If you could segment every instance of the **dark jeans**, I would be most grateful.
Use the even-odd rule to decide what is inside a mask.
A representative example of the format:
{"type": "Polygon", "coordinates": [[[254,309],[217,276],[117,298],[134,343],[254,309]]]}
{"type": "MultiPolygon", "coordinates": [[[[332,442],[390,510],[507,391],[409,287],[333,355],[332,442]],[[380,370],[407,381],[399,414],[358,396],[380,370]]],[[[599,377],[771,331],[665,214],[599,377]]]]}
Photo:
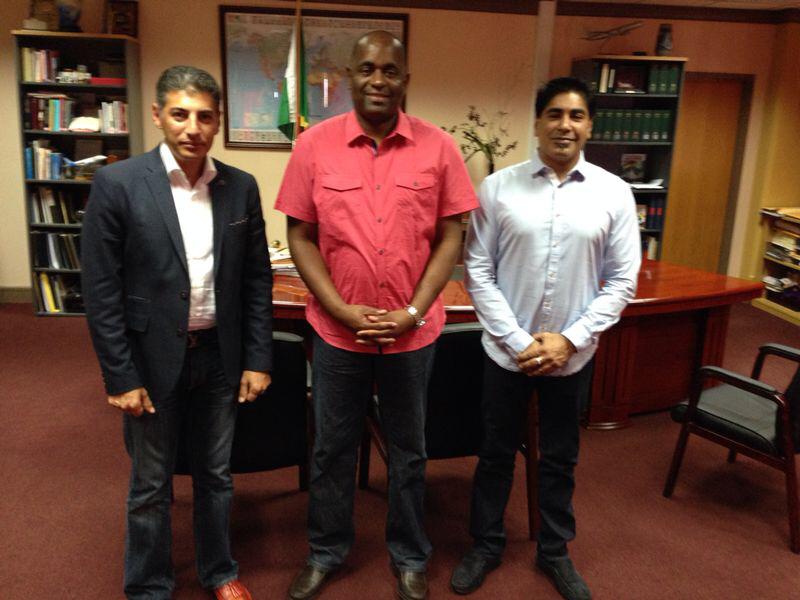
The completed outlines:
{"type": "Polygon", "coordinates": [[[231,556],[229,541],[229,519],[233,488],[229,465],[237,408],[235,394],[223,372],[219,348],[215,339],[210,336],[206,344],[188,350],[178,385],[172,394],[158,403],[155,414],[144,413],[141,417],[124,416],[125,443],[132,462],[129,494],[127,504],[127,527],[125,561],[125,593],[128,599],[168,599],[175,584],[171,561],[171,522],[170,518],[172,479],[182,425],[189,440],[189,458],[193,482],[194,506],[193,520],[196,564],[200,582],[204,587],[213,588],[237,577],[238,566],[231,556]]]}
{"type": "Polygon", "coordinates": [[[424,571],[432,550],[423,525],[424,479],[426,462],[425,437],[426,392],[435,348],[433,344],[415,351],[385,355],[351,352],[331,346],[314,335],[313,382],[315,421],[315,440],[310,471],[308,532],[310,545],[309,564],[331,571],[343,563],[352,545],[354,537],[353,508],[357,454],[364,427],[367,404],[376,384],[380,405],[380,417],[388,448],[388,515],[386,527],[386,540],[392,562],[401,570],[424,571]]]}
{"type": "Polygon", "coordinates": [[[572,504],[572,497],[575,485],[574,470],[578,460],[580,410],[587,397],[592,373],[591,362],[576,374],[564,377],[533,377],[503,369],[487,356],[485,361],[482,409],[485,432],[474,480],[471,507],[470,531],[477,551],[488,556],[499,557],[505,548],[506,538],[503,519],[513,480],[515,456],[521,441],[521,425],[524,421],[529,399],[534,390],[538,391],[539,421],[538,434],[539,450],[538,473],[538,490],[540,525],[537,541],[539,553],[555,558],[567,554],[567,543],[575,538],[575,521],[572,504]]]}

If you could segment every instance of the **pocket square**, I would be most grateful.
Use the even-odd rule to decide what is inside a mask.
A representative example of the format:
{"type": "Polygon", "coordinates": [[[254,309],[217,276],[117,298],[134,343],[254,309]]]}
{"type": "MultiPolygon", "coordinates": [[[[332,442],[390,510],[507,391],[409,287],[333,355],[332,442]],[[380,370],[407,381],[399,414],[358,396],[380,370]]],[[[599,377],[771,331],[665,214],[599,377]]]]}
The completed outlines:
{"type": "Polygon", "coordinates": [[[236,221],[229,223],[228,226],[231,227],[242,225],[247,223],[250,217],[246,216],[236,221]]]}

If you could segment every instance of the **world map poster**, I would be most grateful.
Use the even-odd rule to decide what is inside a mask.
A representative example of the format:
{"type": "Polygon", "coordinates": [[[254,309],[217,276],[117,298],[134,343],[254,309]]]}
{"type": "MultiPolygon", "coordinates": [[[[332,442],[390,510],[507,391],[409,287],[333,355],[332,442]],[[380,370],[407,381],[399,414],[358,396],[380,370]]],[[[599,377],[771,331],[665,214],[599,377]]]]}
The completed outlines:
{"type": "MultiPolygon", "coordinates": [[[[292,141],[278,129],[279,112],[295,19],[293,12],[274,9],[221,7],[226,118],[226,145],[236,147],[266,146],[271,147],[290,147],[292,141]]],[[[406,14],[335,13],[316,11],[304,11],[302,19],[304,82],[311,126],[328,118],[351,110],[352,106],[346,70],[354,42],[363,34],[375,30],[385,30],[404,41],[406,26],[406,14]]]]}

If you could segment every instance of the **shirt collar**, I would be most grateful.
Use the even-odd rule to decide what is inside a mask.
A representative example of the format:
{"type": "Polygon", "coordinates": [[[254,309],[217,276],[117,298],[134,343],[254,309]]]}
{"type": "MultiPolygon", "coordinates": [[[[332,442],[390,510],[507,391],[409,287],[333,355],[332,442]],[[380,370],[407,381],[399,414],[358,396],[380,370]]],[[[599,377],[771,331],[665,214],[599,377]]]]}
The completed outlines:
{"type": "MultiPolygon", "coordinates": [[[[160,155],[165,168],[169,176],[178,173],[186,180],[186,175],[180,166],[169,148],[165,142],[161,142],[159,149],[160,155]]],[[[206,155],[204,169],[202,174],[197,183],[207,184],[217,176],[217,170],[213,160],[209,155],[206,155]]]]}
{"type": "MultiPolygon", "coordinates": [[[[367,137],[358,121],[355,110],[351,110],[348,114],[345,120],[345,135],[347,144],[350,144],[360,137],[367,137]]],[[[410,119],[402,110],[398,110],[398,119],[395,128],[386,136],[386,140],[396,135],[402,136],[410,141],[414,141],[410,119]]]]}
{"type": "MultiPolygon", "coordinates": [[[[586,165],[588,164],[585,159],[583,150],[581,150],[578,161],[571,171],[569,172],[565,181],[573,180],[582,181],[586,179],[586,165]]],[[[546,176],[553,170],[543,163],[539,155],[538,151],[534,151],[531,160],[531,168],[533,176],[546,176]]]]}

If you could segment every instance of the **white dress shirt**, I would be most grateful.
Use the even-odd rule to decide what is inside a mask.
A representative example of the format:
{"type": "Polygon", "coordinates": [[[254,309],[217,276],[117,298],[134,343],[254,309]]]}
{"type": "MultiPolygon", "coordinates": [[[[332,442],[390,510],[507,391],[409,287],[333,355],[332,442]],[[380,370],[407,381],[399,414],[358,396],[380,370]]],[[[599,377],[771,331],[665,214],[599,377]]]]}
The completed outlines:
{"type": "Polygon", "coordinates": [[[498,171],[483,180],[479,195],[481,207],[472,213],[465,247],[466,288],[472,299],[478,317],[485,330],[482,343],[489,357],[506,370],[520,371],[515,357],[533,342],[532,334],[538,332],[562,333],[578,349],[565,366],[550,374],[560,376],[576,373],[590,360],[596,350],[599,334],[617,322],[622,311],[635,294],[641,257],[640,237],[634,199],[628,184],[616,176],[584,160],[582,152],[579,161],[563,182],[537,157],[498,171]]]}
{"type": "Polygon", "coordinates": [[[216,323],[215,310],[213,237],[213,221],[211,199],[208,184],[216,176],[217,172],[212,159],[207,155],[203,172],[193,188],[167,145],[162,142],[160,146],[160,154],[168,175],[172,194],[179,221],[191,286],[188,330],[196,330],[214,327],[216,323]]]}

